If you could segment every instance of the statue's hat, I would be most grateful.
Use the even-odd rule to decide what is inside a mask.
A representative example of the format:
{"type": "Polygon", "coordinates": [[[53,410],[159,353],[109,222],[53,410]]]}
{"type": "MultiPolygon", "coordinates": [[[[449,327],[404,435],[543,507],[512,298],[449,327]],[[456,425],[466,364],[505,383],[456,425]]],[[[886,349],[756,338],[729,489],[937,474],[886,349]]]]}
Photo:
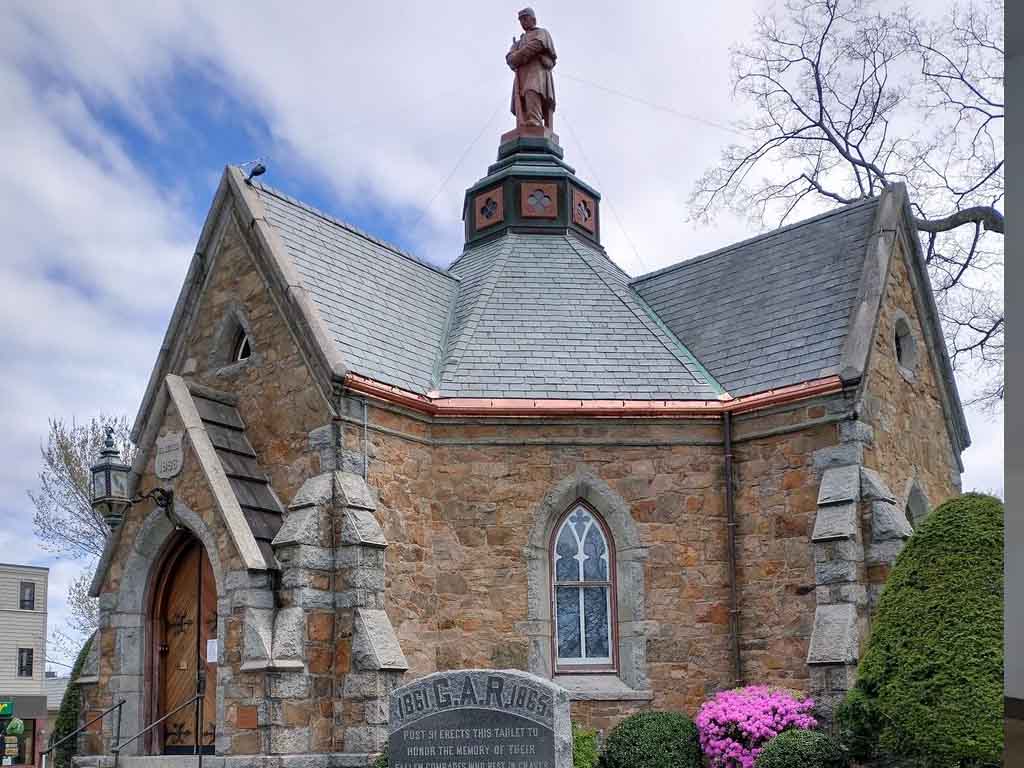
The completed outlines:
{"type": "Polygon", "coordinates": [[[526,7],[519,11],[518,16],[520,19],[524,16],[529,16],[535,18],[537,17],[534,11],[531,7],[526,7]]]}

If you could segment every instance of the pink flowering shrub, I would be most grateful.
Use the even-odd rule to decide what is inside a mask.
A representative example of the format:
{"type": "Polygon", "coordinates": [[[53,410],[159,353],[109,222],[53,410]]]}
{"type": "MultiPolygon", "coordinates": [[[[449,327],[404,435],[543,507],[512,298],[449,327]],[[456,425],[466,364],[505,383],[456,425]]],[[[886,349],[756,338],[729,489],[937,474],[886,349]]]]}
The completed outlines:
{"type": "Polygon", "coordinates": [[[818,724],[811,714],[814,704],[813,699],[801,698],[787,690],[762,686],[749,686],[720,692],[702,705],[695,720],[698,729],[701,748],[709,759],[712,768],[752,768],[763,747],[774,737],[785,730],[813,728],[818,724]]]}

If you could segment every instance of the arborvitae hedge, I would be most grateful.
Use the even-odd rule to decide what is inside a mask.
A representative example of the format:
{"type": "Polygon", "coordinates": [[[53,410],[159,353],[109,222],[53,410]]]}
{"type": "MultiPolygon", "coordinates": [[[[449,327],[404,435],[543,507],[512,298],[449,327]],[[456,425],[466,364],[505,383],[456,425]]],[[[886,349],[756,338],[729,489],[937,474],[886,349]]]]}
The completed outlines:
{"type": "Polygon", "coordinates": [[[653,712],[636,713],[622,721],[610,732],[605,746],[604,765],[608,768],[703,768],[703,759],[696,726],[687,716],[676,712],[653,712]]]}
{"type": "Polygon", "coordinates": [[[999,763],[1003,745],[1003,504],[996,498],[971,492],[941,505],[921,524],[898,557],[881,596],[866,650],[859,666],[857,686],[840,709],[839,718],[846,743],[857,759],[865,760],[879,754],[935,765],[982,765],[999,763]]]}
{"type": "MultiPolygon", "coordinates": [[[[66,688],[48,746],[76,730],[80,725],[81,712],[80,714],[81,697],[80,688],[77,682],[91,646],[96,636],[95,632],[86,642],[76,658],[72,670],[69,684],[66,688]]],[[[71,768],[72,757],[76,752],[76,739],[72,739],[64,745],[55,750],[52,756],[52,764],[57,768],[71,768]]]]}

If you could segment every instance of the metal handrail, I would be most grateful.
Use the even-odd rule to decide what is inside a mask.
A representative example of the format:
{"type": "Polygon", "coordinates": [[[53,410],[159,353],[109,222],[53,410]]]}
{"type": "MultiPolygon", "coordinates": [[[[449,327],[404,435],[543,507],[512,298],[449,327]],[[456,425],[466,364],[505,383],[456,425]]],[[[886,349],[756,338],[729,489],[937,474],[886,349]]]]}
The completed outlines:
{"type": "MultiPolygon", "coordinates": [[[[120,739],[120,733],[122,709],[127,700],[121,699],[118,703],[105,710],[97,716],[74,731],[60,739],[58,742],[50,744],[47,749],[40,753],[42,760],[42,768],[46,768],[47,764],[47,758],[55,749],[71,739],[76,737],[90,726],[103,718],[108,714],[116,709],[118,713],[116,721],[116,729],[115,742],[120,739]]],[[[50,738],[52,741],[52,733],[50,738]]]]}
{"type": "Polygon", "coordinates": [[[197,712],[196,754],[198,757],[198,766],[201,768],[203,761],[203,753],[199,744],[200,737],[198,731],[202,718],[202,702],[206,694],[202,692],[197,694],[126,740],[114,746],[111,750],[114,756],[114,768],[118,767],[120,753],[122,749],[176,713],[198,701],[197,712]]]}

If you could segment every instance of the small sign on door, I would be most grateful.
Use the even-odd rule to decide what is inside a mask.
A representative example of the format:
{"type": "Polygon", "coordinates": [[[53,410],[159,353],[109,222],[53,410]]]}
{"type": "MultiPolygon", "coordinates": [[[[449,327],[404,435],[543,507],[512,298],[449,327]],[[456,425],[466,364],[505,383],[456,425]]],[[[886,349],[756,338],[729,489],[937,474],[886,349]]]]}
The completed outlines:
{"type": "Polygon", "coordinates": [[[206,661],[210,664],[218,664],[218,640],[214,638],[206,640],[206,661]]]}

